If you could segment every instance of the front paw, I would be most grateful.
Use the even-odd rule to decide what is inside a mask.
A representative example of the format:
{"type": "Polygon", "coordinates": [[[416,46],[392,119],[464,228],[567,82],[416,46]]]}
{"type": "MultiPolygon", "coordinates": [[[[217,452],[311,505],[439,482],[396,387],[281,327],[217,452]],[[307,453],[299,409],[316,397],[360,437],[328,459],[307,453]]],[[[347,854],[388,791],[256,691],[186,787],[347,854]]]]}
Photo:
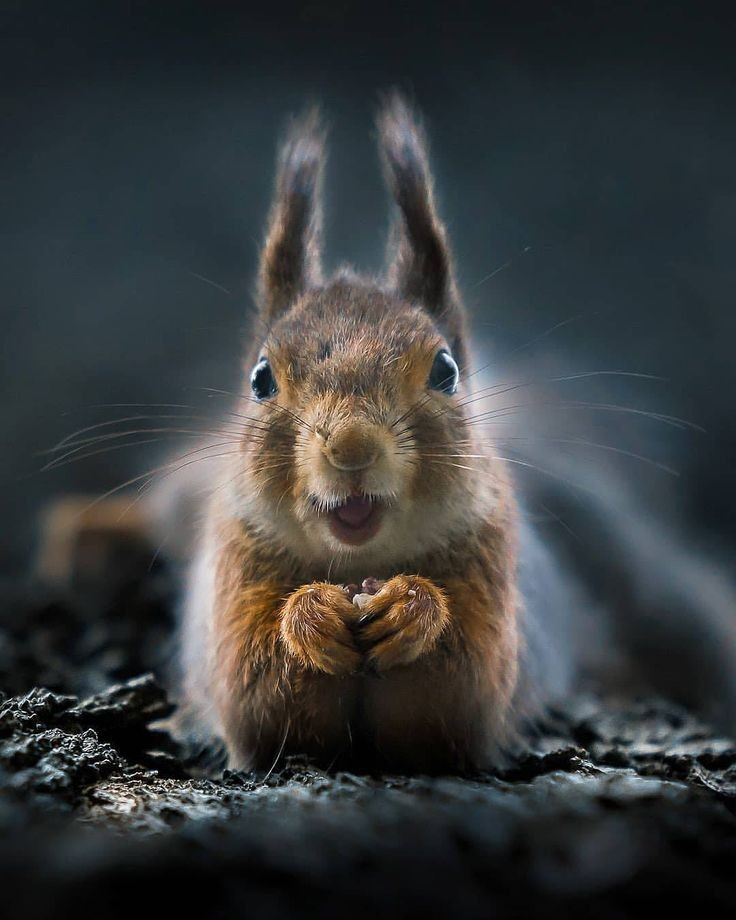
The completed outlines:
{"type": "Polygon", "coordinates": [[[361,657],[348,624],[355,620],[356,610],[341,587],[326,583],[314,583],[299,588],[288,598],[283,609],[280,630],[280,637],[288,652],[300,662],[304,667],[336,676],[342,676],[357,672],[360,666],[361,657]]]}
{"type": "Polygon", "coordinates": [[[442,634],[448,626],[450,619],[446,596],[443,591],[427,579],[417,576],[402,576],[390,578],[374,596],[362,603],[359,632],[360,643],[365,649],[366,661],[373,670],[381,672],[398,665],[409,664],[433,649],[442,634]]]}

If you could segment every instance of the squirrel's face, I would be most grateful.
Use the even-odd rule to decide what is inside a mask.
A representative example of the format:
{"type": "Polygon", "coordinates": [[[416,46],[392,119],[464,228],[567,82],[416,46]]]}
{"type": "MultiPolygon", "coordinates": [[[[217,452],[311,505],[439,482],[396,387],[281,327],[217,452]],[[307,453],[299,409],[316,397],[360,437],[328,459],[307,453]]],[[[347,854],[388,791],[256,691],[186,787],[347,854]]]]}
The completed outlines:
{"type": "Polygon", "coordinates": [[[325,284],[321,266],[321,187],[326,140],[316,111],[294,124],[280,152],[273,205],[260,263],[258,293],[260,318],[269,332],[248,363],[247,397],[258,402],[243,442],[247,471],[237,495],[251,524],[270,534],[276,545],[313,561],[326,561],[335,575],[343,560],[356,560],[355,575],[393,573],[400,562],[409,565],[424,551],[446,547],[451,534],[472,527],[474,515],[485,520],[497,489],[486,462],[476,465],[479,456],[461,398],[466,357],[466,321],[454,277],[446,231],[437,214],[423,133],[404,101],[395,95],[387,99],[379,118],[380,144],[387,180],[397,206],[389,247],[390,262],[380,285],[343,274],[325,284]]]}
{"type": "Polygon", "coordinates": [[[468,433],[459,402],[460,372],[447,343],[425,311],[411,307],[374,287],[341,281],[307,295],[274,326],[250,370],[249,384],[259,404],[259,428],[245,440],[250,480],[265,515],[285,532],[278,534],[311,556],[326,552],[332,554],[394,556],[404,540],[409,547],[447,537],[448,507],[466,488],[472,471],[453,458],[468,433]]]}

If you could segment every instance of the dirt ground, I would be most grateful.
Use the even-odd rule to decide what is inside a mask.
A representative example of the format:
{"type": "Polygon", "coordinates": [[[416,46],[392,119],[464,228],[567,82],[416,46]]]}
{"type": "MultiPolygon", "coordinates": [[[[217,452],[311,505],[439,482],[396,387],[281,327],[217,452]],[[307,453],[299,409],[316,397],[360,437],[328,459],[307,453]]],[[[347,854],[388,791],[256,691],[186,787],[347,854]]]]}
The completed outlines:
{"type": "Polygon", "coordinates": [[[28,583],[5,583],[0,596],[0,875],[4,917],[120,916],[205,911],[208,917],[379,916],[424,917],[621,917],[650,915],[673,903],[684,910],[731,912],[736,904],[736,746],[666,700],[606,700],[591,694],[572,699],[531,734],[528,754],[502,772],[470,776],[423,777],[328,774],[294,758],[268,775],[223,770],[215,753],[192,750],[175,741],[165,726],[174,709],[166,690],[173,624],[173,595],[167,573],[161,566],[140,580],[105,590],[92,586],[58,594],[28,583]]]}

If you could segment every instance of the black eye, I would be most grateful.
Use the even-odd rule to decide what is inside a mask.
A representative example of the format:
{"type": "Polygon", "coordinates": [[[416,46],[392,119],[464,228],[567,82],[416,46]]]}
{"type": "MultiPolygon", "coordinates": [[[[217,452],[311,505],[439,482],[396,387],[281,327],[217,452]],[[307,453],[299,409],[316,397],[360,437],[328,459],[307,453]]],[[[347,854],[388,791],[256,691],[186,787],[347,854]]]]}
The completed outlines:
{"type": "Polygon", "coordinates": [[[459,370],[457,364],[447,350],[443,349],[436,354],[429,376],[428,384],[430,388],[441,391],[449,395],[456,393],[459,380],[459,370]]]}
{"type": "Polygon", "coordinates": [[[261,357],[251,373],[250,380],[252,390],[257,399],[262,400],[272,397],[277,391],[277,385],[270,365],[268,361],[265,357],[261,357]]]}

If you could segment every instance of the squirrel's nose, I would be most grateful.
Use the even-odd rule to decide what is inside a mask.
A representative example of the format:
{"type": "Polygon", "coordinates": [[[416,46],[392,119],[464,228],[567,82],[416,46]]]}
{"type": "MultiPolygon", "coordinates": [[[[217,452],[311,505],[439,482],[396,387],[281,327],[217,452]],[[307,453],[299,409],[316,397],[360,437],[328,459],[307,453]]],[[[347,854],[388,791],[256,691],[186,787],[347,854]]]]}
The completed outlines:
{"type": "Polygon", "coordinates": [[[330,464],[341,471],[357,471],[365,469],[373,465],[376,461],[380,452],[380,444],[373,431],[366,425],[355,424],[348,426],[342,427],[336,431],[328,431],[322,428],[318,429],[318,433],[323,443],[323,451],[330,464]]]}

